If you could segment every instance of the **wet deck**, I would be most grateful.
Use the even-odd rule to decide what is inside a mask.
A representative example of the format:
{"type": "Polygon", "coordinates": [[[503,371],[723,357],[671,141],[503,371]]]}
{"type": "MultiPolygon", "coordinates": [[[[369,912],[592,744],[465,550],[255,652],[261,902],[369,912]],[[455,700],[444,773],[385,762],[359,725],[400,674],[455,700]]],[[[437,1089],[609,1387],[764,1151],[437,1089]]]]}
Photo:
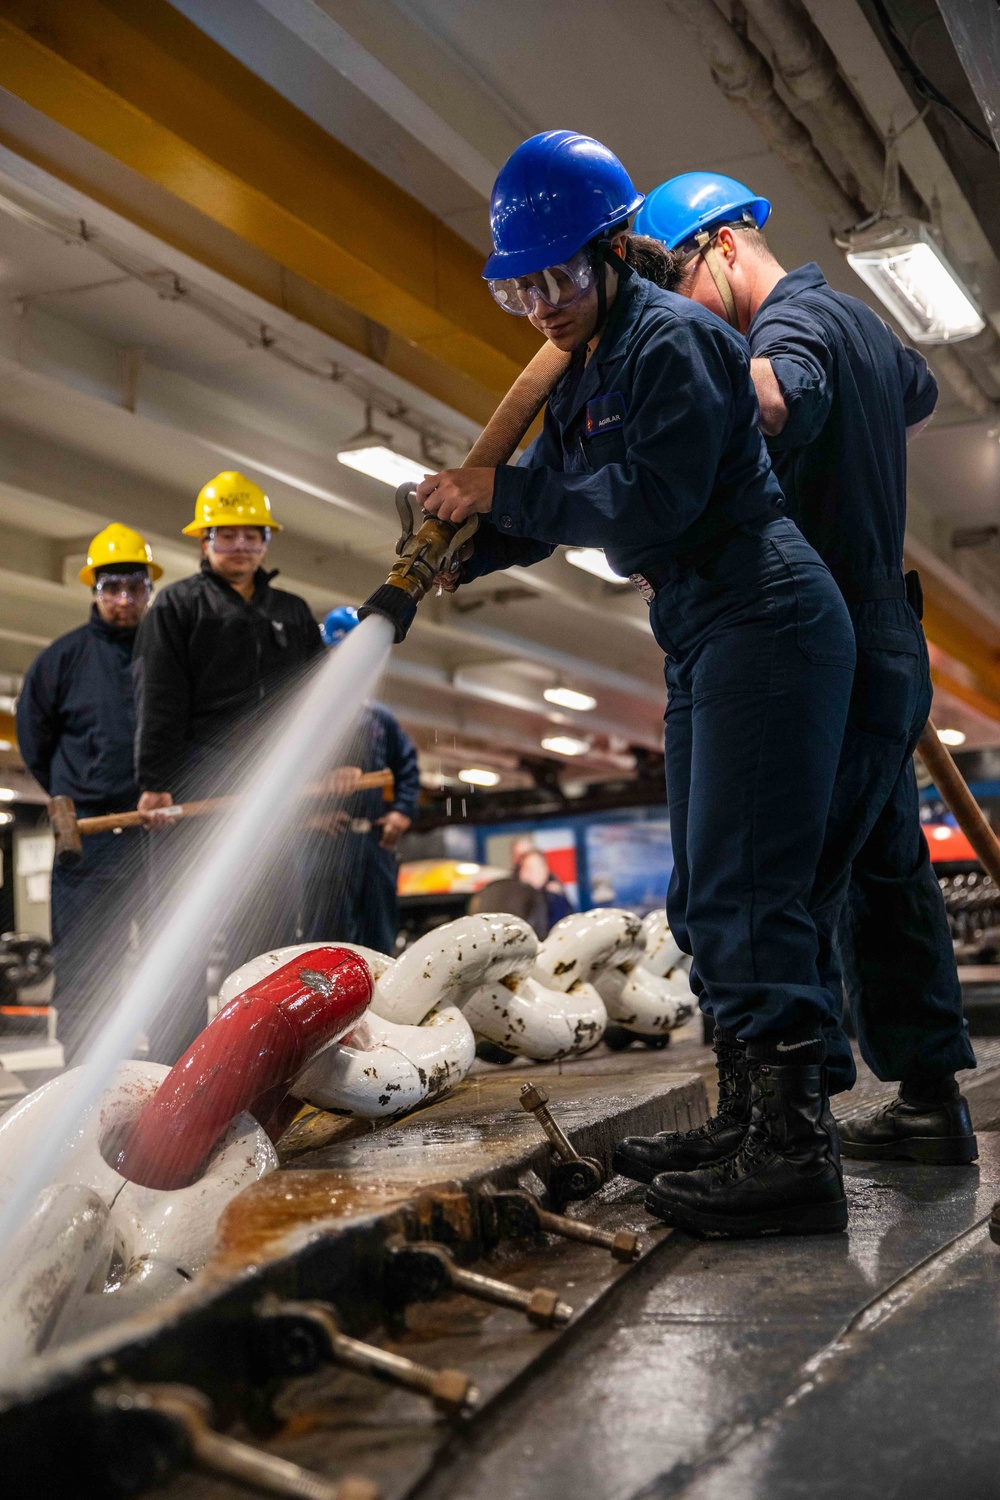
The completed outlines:
{"type": "MultiPolygon", "coordinates": [[[[852,1226],[847,1236],[706,1244],[666,1230],[654,1231],[642,1263],[613,1277],[601,1252],[552,1242],[492,1258],[481,1267],[525,1286],[543,1283],[577,1304],[578,1318],[562,1335],[530,1332],[518,1316],[455,1298],[410,1310],[407,1333],[394,1346],[436,1366],[456,1365],[474,1376],[487,1399],[475,1418],[451,1429],[429,1422],[424,1403],[351,1375],[323,1375],[286,1388],[277,1411],[285,1426],[268,1448],[329,1475],[359,1472],[379,1481],[387,1500],[668,1500],[889,1500],[985,1499],[996,1494],[1000,1446],[1000,1249],[989,1240],[987,1220],[1000,1188],[1000,1043],[979,1043],[980,1071],[964,1080],[980,1132],[981,1160],[973,1169],[845,1163],[852,1226]]],[[[586,1218],[614,1227],[646,1224],[639,1190],[618,1181],[585,1207],[586,1218]]],[[[582,1060],[590,1077],[611,1080],[665,1065],[666,1058],[633,1053],[582,1060]]],[[[247,1490],[191,1475],[162,1491],[169,1500],[235,1500],[247,1490]]],[[[684,1072],[708,1070],[708,1052],[689,1042],[674,1049],[671,1064],[684,1072]]],[[[837,1101],[844,1115],[886,1091],[868,1076],[857,1095],[837,1101]]],[[[506,1070],[487,1076],[505,1089],[515,1076],[506,1070]]]]}

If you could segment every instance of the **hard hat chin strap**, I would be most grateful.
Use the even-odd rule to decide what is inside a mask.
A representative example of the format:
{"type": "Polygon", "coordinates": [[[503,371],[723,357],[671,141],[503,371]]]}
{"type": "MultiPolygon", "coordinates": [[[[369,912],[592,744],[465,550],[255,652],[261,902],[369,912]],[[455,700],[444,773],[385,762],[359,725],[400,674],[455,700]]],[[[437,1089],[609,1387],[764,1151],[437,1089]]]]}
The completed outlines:
{"type": "Polygon", "coordinates": [[[714,281],[724,308],[728,323],[739,332],[739,321],[733,294],[720,257],[714,246],[713,238],[707,231],[702,231],[695,238],[701,258],[703,258],[714,281]]]}
{"type": "Polygon", "coordinates": [[[584,347],[602,332],[607,321],[608,309],[606,278],[606,267],[610,266],[615,272],[620,283],[623,277],[634,273],[623,257],[611,251],[611,240],[609,236],[603,235],[591,245],[591,261],[595,272],[597,284],[597,313],[594,326],[584,342],[584,347]]]}

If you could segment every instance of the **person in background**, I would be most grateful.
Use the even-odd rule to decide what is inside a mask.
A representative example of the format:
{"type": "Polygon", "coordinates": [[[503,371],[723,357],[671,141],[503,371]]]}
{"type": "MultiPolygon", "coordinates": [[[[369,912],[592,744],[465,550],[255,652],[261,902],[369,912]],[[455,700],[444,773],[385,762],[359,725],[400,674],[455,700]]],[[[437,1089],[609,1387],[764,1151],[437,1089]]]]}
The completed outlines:
{"type": "MultiPolygon", "coordinates": [[[[93,601],[88,622],[57,639],[36,658],[26,674],[16,711],[18,745],[26,766],[49,796],[70,796],[80,817],[134,810],[138,792],[133,770],[134,711],[131,664],[136,632],[149,604],[153,582],[163,574],[141,534],[115,522],[94,537],[79,579],[91,592],[93,601]]],[[[58,1009],[58,1033],[69,1062],[86,1037],[95,995],[90,983],[97,963],[103,968],[104,990],[116,959],[127,951],[135,901],[138,830],[91,835],[82,840],[83,857],[75,866],[53,866],[51,908],[55,985],[52,1003],[58,1009]]]]}
{"type": "MultiPolygon", "coordinates": [[[[380,789],[353,792],[328,811],[317,811],[309,820],[310,835],[302,863],[299,921],[301,941],[347,940],[392,955],[399,926],[397,880],[399,843],[411,825],[419,797],[419,774],[416,748],[389,710],[377,702],[366,707],[350,760],[364,772],[391,769],[394,779],[393,801],[387,807],[380,789]]],[[[331,610],[323,622],[322,639],[334,649],[358,623],[357,611],[349,606],[331,610]]]]}
{"type": "MultiPolygon", "coordinates": [[[[792,517],[828,566],[852,614],[857,644],[857,666],[827,830],[810,908],[821,938],[820,969],[829,990],[840,1000],[842,963],[862,1056],[880,1079],[899,1081],[898,1098],[855,1115],[839,1129],[844,1156],[912,1159],[945,1165],[968,1163],[978,1154],[969,1111],[954,1074],[975,1066],[946,911],[920,822],[913,753],[930,711],[932,692],[918,576],[903,573],[908,440],[932,418],[938,388],[923,356],[904,345],[868,305],[829,286],[815,262],[786,273],[762,234],[771,206],[743,184],[714,172],[689,172],[660,185],[647,199],[636,225],[662,242],[677,260],[676,288],[747,336],[763,433],[792,517]]],[[[663,1166],[696,1165],[731,1150],[736,1133],[732,1119],[692,1140],[664,1137],[652,1151],[663,1166]]],[[[857,1070],[837,1014],[831,1013],[824,1032],[831,1093],[851,1087],[857,1070]]],[[[745,1056],[736,1063],[744,1122],[749,1125],[745,1056]]]]}
{"type": "Polygon", "coordinates": [[[226,471],[206,484],[197,497],[194,518],[182,534],[200,538],[202,557],[200,571],[165,588],[144,621],[135,643],[134,668],[137,718],[136,772],[141,792],[139,808],[155,826],[155,812],[200,791],[212,757],[242,725],[251,720],[323,650],[319,628],[304,599],[271,586],[276,572],[263,569],[271,534],[281,528],[272,515],[268,498],[258,486],[235,471],[226,471]]]}
{"type": "MultiPolygon", "coordinates": [[[[159,828],[149,864],[149,879],[158,886],[183,876],[182,867],[195,841],[210,836],[196,824],[164,827],[162,810],[177,802],[231,791],[256,732],[323,649],[318,625],[304,599],[271,586],[275,573],[263,568],[272,531],[279,530],[263,490],[237,471],[218,474],[198,493],[193,520],[182,532],[201,540],[201,570],[168,586],[158,596],[136,637],[133,668],[136,703],[136,775],[141,793],[138,806],[151,830],[159,828]]],[[[213,944],[213,963],[228,973],[256,954],[295,941],[295,864],[289,851],[248,871],[239,907],[225,918],[213,944]]],[[[151,1032],[151,1056],[172,1063],[206,1024],[209,953],[191,952],[151,1032]]]]}
{"type": "Polygon", "coordinates": [[[521,882],[535,888],[543,894],[546,904],[546,932],[540,936],[545,936],[558,921],[572,912],[572,907],[561,883],[553,874],[543,851],[533,847],[524,851],[515,866],[515,873],[521,882]]]}

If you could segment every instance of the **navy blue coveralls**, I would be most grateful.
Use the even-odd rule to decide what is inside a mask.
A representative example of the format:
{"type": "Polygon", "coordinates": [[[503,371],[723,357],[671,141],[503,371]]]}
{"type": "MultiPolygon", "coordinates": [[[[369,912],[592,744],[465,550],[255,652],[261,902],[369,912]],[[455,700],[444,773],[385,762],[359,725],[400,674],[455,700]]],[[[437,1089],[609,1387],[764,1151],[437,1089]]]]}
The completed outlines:
{"type": "Polygon", "coordinates": [[[313,828],[303,862],[303,882],[300,900],[301,941],[352,941],[390,955],[394,952],[399,922],[397,891],[398,860],[395,851],[380,848],[381,829],[378,822],[390,810],[414,818],[420,790],[417,750],[389,709],[378,703],[368,705],[350,762],[367,772],[390,769],[394,778],[393,802],[386,803],[379,789],[358,792],[346,800],[347,825],[340,834],[313,828]]]}
{"type": "MultiPolygon", "coordinates": [[[[133,771],[134,709],[131,676],[131,659],[136,631],[107,625],[93,605],[88,623],[58,638],[36,658],[26,675],[17,706],[17,742],[26,765],[49,796],[70,796],[80,817],[134,809],[139,794],[133,771]]],[[[83,857],[74,867],[53,866],[51,891],[55,976],[53,1003],[59,1011],[59,1036],[69,1056],[84,1038],[95,982],[102,979],[101,992],[113,990],[112,976],[127,951],[136,889],[140,830],[86,836],[82,841],[83,857]]]]}
{"type": "Polygon", "coordinates": [[[466,577],[545,557],[557,543],[602,547],[618,573],[641,573],[657,590],[650,609],[651,628],[667,659],[666,770],[675,866],[666,907],[677,941],[694,956],[700,984],[719,1024],[747,1039],[782,1033],[812,1036],[829,1021],[834,1004],[818,973],[818,937],[809,909],[851,689],[855,645],[847,611],[829,572],[782,510],[782,498],[760,434],[746,341],[704,308],[631,275],[622,276],[607,327],[588,364],[579,351],[549,402],[542,434],[521,467],[497,470],[491,519],[478,533],[466,577]]]}
{"type": "MultiPolygon", "coordinates": [[[[931,415],[938,389],[925,361],[900,341],[865,303],[830,289],[817,265],[809,263],[785,276],[764,301],[747,330],[751,354],[769,359],[788,408],[787,424],[768,445],[790,514],[832,571],[852,613],[857,645],[857,667],[826,842],[812,907],[821,935],[821,972],[835,994],[841,983],[834,936],[854,869],[840,947],[862,1055],[878,1077],[888,1081],[975,1066],[962,1011],[962,998],[944,905],[921,829],[912,754],[931,707],[928,654],[918,613],[908,600],[901,570],[906,509],[906,430],[931,415]]],[[[831,1092],[851,1086],[856,1071],[844,1033],[837,1027],[827,1038],[831,1092]]]]}

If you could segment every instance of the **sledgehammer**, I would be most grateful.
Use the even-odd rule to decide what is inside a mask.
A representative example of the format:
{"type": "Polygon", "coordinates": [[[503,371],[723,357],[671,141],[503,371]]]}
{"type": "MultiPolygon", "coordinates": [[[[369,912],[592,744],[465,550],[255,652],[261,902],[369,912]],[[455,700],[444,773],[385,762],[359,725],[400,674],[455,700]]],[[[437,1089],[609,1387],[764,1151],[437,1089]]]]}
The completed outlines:
{"type": "Polygon", "coordinates": [[[932,721],[928,720],[918,744],[918,751],[935,786],[985,869],[996,886],[1000,889],[1000,843],[971,792],[948,749],[940,740],[932,721]]]}
{"type": "MultiPolygon", "coordinates": [[[[48,812],[55,842],[55,856],[61,866],[72,866],[82,858],[81,836],[142,826],[144,818],[137,810],[78,819],[72,799],[64,795],[50,799],[48,812]]],[[[381,788],[386,801],[392,801],[394,780],[392,771],[388,769],[361,774],[340,792],[321,786],[312,786],[305,789],[304,796],[317,798],[332,795],[348,795],[359,790],[381,788]]],[[[165,821],[189,817],[199,817],[224,810],[240,799],[229,796],[195,801],[160,809],[157,816],[165,821]]]]}

